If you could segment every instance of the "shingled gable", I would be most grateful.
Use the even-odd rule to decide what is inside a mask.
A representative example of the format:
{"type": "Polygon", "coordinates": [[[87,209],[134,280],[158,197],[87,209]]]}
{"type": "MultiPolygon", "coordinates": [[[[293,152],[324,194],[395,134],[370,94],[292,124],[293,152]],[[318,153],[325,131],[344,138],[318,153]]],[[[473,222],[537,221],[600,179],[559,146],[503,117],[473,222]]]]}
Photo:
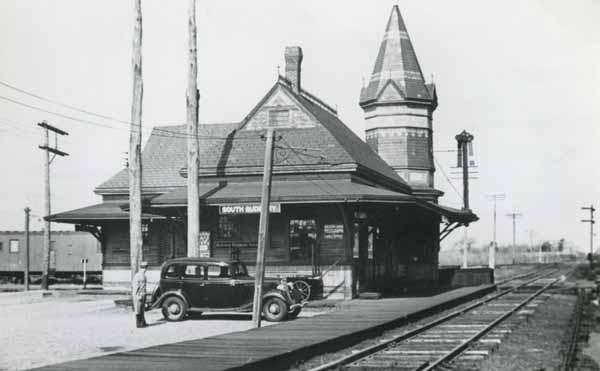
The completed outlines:
{"type": "MultiPolygon", "coordinates": [[[[179,175],[179,170],[186,161],[186,125],[177,125],[175,126],[161,126],[153,128],[151,135],[144,148],[142,155],[143,170],[142,188],[144,193],[161,193],[176,187],[186,185],[186,180],[179,175]]],[[[128,175],[126,167],[98,186],[94,192],[101,195],[116,194],[128,194],[128,175]]],[[[226,138],[240,123],[225,123],[221,124],[199,124],[199,134],[202,143],[214,140],[214,138],[226,138]]]]}
{"type": "MultiPolygon", "coordinates": [[[[277,149],[284,153],[289,148],[295,149],[276,156],[273,174],[349,171],[362,173],[370,178],[376,178],[388,186],[402,192],[411,193],[411,187],[401,178],[363,141],[342,122],[331,108],[308,92],[302,91],[298,94],[293,91],[288,81],[281,77],[239,125],[236,131],[231,132],[227,141],[212,141],[209,147],[201,146],[201,176],[254,175],[262,174],[264,150],[264,142],[260,137],[268,125],[274,125],[280,139],[277,144],[277,149]],[[286,117],[279,121],[278,114],[286,117]]],[[[182,168],[182,175],[186,176],[186,169],[182,168]]]]}

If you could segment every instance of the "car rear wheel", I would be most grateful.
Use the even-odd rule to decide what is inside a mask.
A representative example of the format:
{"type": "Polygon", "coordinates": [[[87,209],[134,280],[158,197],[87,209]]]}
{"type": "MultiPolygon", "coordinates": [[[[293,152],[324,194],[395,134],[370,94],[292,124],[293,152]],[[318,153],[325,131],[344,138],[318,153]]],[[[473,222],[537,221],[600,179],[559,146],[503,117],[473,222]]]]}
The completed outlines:
{"type": "Polygon", "coordinates": [[[286,317],[288,310],[288,306],[284,301],[279,298],[275,297],[271,297],[264,300],[263,307],[263,313],[266,320],[272,322],[276,322],[283,321],[286,317]]]}
{"type": "Polygon", "coordinates": [[[171,296],[163,300],[162,306],[162,313],[164,317],[167,321],[181,321],[185,317],[187,309],[187,304],[180,298],[175,296],[171,296]]]}

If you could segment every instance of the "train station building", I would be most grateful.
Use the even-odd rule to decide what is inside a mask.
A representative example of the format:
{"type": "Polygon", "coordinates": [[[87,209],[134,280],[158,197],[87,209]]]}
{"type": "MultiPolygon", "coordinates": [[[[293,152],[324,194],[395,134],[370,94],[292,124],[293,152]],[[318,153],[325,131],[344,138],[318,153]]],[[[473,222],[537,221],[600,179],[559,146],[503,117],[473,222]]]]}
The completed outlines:
{"type": "MultiPolygon", "coordinates": [[[[159,266],[169,258],[184,256],[204,256],[241,259],[252,269],[256,260],[260,196],[265,147],[264,133],[268,127],[275,130],[269,242],[266,251],[266,275],[277,277],[305,276],[318,278],[322,284],[324,298],[350,298],[362,291],[380,291],[413,284],[435,285],[438,278],[438,253],[441,239],[455,228],[476,221],[478,217],[469,210],[459,210],[439,205],[438,200],[442,193],[434,188],[432,117],[438,103],[435,86],[425,82],[410,39],[398,8],[393,6],[370,80],[360,93],[360,105],[365,113],[366,143],[342,122],[335,109],[306,90],[302,84],[302,48],[289,46],[285,51],[285,75],[277,77],[272,87],[242,121],[228,124],[202,124],[199,130],[200,164],[201,242],[199,246],[186,246],[187,192],[187,134],[185,125],[155,127],[142,153],[143,257],[150,265],[149,280],[157,280],[159,266]]],[[[130,279],[127,169],[123,169],[94,190],[102,199],[101,203],[53,215],[51,221],[72,224],[95,235],[101,243],[103,258],[103,277],[105,285],[128,284],[130,279]]]]}

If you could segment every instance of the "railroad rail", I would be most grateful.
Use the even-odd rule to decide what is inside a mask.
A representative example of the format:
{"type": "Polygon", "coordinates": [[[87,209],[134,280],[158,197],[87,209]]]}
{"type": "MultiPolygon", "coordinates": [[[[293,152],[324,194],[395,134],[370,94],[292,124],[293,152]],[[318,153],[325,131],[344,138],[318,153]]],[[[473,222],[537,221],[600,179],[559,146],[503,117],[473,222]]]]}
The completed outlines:
{"type": "MultiPolygon", "coordinates": [[[[385,369],[423,371],[445,368],[451,360],[461,360],[467,362],[472,362],[484,359],[488,352],[482,344],[492,347],[500,342],[502,337],[511,330],[499,326],[514,313],[521,311],[527,313],[523,308],[527,305],[536,306],[535,299],[561,279],[556,277],[532,294],[518,292],[518,290],[559,271],[554,270],[545,272],[489,297],[481,300],[396,336],[363,349],[354,351],[349,355],[312,369],[309,371],[342,370],[378,370],[385,369]]],[[[530,275],[518,275],[502,282],[504,284],[530,275]]],[[[464,364],[460,369],[468,368],[464,364]]]]}

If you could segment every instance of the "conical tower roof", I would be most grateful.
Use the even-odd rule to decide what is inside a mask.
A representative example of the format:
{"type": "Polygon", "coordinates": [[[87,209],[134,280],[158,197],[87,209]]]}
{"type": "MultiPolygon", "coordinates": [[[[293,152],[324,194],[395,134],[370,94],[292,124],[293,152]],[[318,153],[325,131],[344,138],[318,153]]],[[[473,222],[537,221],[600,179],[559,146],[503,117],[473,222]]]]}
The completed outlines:
{"type": "Polygon", "coordinates": [[[396,100],[434,100],[433,86],[426,86],[414,49],[398,7],[394,5],[388,21],[386,29],[369,83],[361,92],[360,105],[380,100],[383,91],[389,89],[395,89],[394,95],[396,100]]]}

